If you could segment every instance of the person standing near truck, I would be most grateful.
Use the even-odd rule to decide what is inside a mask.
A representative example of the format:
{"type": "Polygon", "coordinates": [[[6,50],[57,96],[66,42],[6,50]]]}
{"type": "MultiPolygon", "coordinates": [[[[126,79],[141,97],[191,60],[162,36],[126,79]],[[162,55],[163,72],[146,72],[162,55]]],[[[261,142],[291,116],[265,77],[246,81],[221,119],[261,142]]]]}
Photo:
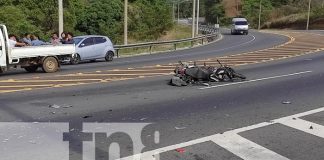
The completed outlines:
{"type": "Polygon", "coordinates": [[[17,39],[15,35],[11,34],[9,36],[9,43],[11,48],[16,47],[17,46],[18,47],[22,47],[27,45],[25,43],[17,42],[17,39]]]}

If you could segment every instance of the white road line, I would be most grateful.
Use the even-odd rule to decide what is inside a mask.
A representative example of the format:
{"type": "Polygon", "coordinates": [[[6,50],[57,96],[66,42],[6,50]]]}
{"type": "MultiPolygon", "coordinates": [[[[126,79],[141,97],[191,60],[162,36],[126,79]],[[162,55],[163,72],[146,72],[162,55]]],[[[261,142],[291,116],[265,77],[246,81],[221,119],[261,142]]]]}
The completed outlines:
{"type": "Polygon", "coordinates": [[[287,126],[307,133],[310,134],[317,136],[321,138],[324,138],[324,126],[311,122],[297,118],[293,119],[287,119],[279,121],[276,121],[279,123],[287,126]]]}
{"type": "Polygon", "coordinates": [[[234,133],[235,134],[227,134],[221,135],[214,139],[212,141],[231,152],[241,158],[245,160],[289,160],[289,159],[278,154],[253,142],[246,139],[234,133]]]}
{"type": "Polygon", "coordinates": [[[324,107],[320,108],[304,112],[303,113],[299,113],[294,115],[289,116],[274,120],[274,122],[276,121],[278,122],[286,119],[290,119],[303,117],[309,115],[321,112],[324,112],[324,107]]]}
{"type": "Polygon", "coordinates": [[[276,76],[263,78],[251,80],[240,82],[233,83],[229,83],[221,85],[218,85],[206,87],[198,88],[202,90],[208,89],[215,88],[217,88],[222,87],[235,85],[248,83],[262,81],[273,79],[281,78],[286,77],[299,75],[304,74],[310,73],[313,71],[303,71],[305,72],[300,72],[289,74],[276,76]]]}
{"type": "Polygon", "coordinates": [[[323,138],[324,126],[301,120],[297,120],[298,118],[309,115],[321,112],[324,112],[324,107],[297,114],[273,120],[269,122],[264,122],[257,124],[241,128],[236,129],[222,133],[220,133],[205,137],[169,146],[146,152],[123,158],[119,160],[158,160],[159,153],[170,151],[180,148],[182,148],[205,142],[211,141],[223,147],[231,152],[236,155],[246,160],[270,160],[274,159],[279,160],[288,160],[288,159],[278,154],[244,138],[238,135],[239,133],[271,125],[280,123],[296,129],[301,128],[304,132],[306,126],[312,125],[314,131],[308,131],[308,133],[319,136],[323,138]],[[296,122],[289,122],[290,118],[291,120],[296,119],[296,122]]]}

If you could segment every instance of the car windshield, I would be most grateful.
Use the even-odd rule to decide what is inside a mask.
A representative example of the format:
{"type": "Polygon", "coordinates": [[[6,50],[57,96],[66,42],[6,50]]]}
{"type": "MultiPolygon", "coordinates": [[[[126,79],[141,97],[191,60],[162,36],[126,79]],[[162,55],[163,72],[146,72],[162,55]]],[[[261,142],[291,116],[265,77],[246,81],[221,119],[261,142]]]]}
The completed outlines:
{"type": "Polygon", "coordinates": [[[83,39],[85,38],[74,38],[74,43],[75,45],[79,44],[79,42],[83,39]]]}
{"type": "Polygon", "coordinates": [[[234,23],[236,24],[234,25],[248,25],[247,21],[238,21],[234,23]]]}

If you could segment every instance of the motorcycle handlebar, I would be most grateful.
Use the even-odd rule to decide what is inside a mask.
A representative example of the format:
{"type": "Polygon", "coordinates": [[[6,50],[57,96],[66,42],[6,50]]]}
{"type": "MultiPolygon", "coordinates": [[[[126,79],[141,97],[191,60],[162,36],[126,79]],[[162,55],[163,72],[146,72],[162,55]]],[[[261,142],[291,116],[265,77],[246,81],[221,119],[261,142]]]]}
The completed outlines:
{"type": "Polygon", "coordinates": [[[223,65],[217,58],[217,62],[223,67],[223,65]]]}

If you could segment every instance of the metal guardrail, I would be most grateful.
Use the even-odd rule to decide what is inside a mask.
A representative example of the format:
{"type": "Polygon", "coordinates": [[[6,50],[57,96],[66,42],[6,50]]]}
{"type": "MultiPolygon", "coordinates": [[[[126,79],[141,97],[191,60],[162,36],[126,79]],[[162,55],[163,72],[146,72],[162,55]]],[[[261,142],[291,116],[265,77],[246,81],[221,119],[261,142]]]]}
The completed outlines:
{"type": "Polygon", "coordinates": [[[153,46],[166,45],[172,45],[174,46],[174,50],[177,50],[177,45],[181,43],[187,42],[191,42],[191,47],[193,47],[195,42],[200,40],[202,45],[205,44],[205,40],[208,43],[213,41],[216,40],[219,35],[219,28],[217,28],[213,26],[200,25],[199,28],[199,29],[204,35],[199,36],[194,38],[191,38],[176,40],[169,41],[153,42],[142,43],[125,45],[115,45],[114,48],[115,48],[117,57],[119,57],[119,52],[121,49],[140,48],[145,47],[149,47],[149,53],[152,54],[153,50],[153,46]]]}

